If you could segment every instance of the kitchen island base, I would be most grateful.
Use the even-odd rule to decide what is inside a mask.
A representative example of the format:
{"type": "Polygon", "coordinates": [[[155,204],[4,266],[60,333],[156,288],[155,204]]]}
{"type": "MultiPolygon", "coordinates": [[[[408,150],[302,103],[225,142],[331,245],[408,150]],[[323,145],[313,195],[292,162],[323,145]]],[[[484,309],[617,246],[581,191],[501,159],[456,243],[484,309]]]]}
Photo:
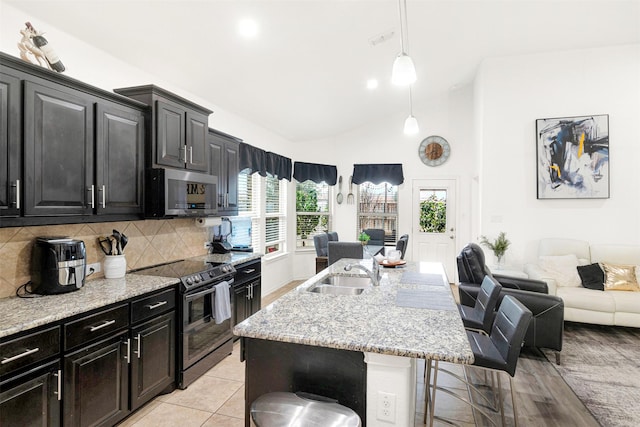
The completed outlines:
{"type": "Polygon", "coordinates": [[[301,391],[335,399],[340,404],[354,410],[366,426],[366,391],[367,371],[363,353],[352,351],[243,337],[241,341],[242,345],[242,357],[245,362],[246,377],[245,390],[245,427],[251,427],[250,412],[251,405],[260,395],[278,391],[295,393],[301,391]]]}

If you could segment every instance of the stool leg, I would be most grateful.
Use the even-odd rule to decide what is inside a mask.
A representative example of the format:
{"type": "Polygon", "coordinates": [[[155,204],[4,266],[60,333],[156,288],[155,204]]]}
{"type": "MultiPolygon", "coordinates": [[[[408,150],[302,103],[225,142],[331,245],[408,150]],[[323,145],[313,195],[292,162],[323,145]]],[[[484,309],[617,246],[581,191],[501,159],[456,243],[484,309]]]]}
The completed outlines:
{"type": "Polygon", "coordinates": [[[515,427],[518,427],[518,415],[517,410],[515,393],[513,380],[511,376],[509,376],[510,385],[511,391],[512,404],[514,416],[514,423],[515,427]]]}
{"type": "Polygon", "coordinates": [[[501,383],[500,376],[500,372],[496,371],[495,373],[497,377],[498,391],[498,397],[500,406],[500,410],[502,422],[502,425],[505,426],[504,406],[503,402],[502,393],[501,383]]]}
{"type": "Polygon", "coordinates": [[[437,386],[437,382],[438,368],[439,363],[437,359],[434,363],[433,386],[432,394],[430,404],[430,422],[428,426],[433,427],[434,418],[435,412],[435,398],[437,386]]]}

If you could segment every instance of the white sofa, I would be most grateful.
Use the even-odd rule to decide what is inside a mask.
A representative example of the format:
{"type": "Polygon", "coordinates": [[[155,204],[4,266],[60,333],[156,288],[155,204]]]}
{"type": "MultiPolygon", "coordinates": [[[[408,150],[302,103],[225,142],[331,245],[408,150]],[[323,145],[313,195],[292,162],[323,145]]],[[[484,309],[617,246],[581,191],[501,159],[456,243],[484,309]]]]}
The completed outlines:
{"type": "Polygon", "coordinates": [[[525,264],[524,268],[530,279],[537,279],[547,282],[550,294],[556,295],[562,298],[564,302],[564,319],[570,321],[606,325],[612,325],[634,327],[640,327],[640,292],[615,290],[596,290],[583,287],[578,276],[578,285],[572,277],[551,274],[548,269],[541,268],[544,263],[548,266],[549,257],[566,259],[568,255],[574,254],[578,261],[579,265],[587,265],[593,263],[604,263],[636,266],[636,278],[640,284],[640,246],[595,244],[591,245],[586,241],[570,239],[543,239],[539,242],[538,253],[539,258],[538,263],[525,264]]]}

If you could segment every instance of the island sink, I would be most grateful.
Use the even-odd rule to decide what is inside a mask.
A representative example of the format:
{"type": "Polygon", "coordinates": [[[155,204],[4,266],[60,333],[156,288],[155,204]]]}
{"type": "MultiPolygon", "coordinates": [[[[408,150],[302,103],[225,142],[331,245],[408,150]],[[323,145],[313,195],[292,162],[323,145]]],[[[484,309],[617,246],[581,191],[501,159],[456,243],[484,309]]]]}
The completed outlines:
{"type": "Polygon", "coordinates": [[[322,279],[321,279],[319,283],[328,285],[346,287],[362,288],[366,288],[373,285],[371,278],[365,276],[359,277],[340,275],[330,275],[322,279]]]}
{"type": "Polygon", "coordinates": [[[343,286],[339,286],[323,284],[317,284],[308,289],[309,292],[319,293],[323,294],[344,295],[360,295],[364,290],[364,288],[351,287],[343,286]]]}

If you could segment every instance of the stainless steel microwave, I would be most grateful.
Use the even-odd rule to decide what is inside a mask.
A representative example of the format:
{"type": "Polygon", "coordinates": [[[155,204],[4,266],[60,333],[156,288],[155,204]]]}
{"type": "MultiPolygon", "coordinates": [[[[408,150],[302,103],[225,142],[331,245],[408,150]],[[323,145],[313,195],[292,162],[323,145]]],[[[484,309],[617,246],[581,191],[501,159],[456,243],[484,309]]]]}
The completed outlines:
{"type": "Polygon", "coordinates": [[[150,218],[177,217],[196,217],[217,215],[217,204],[218,182],[217,177],[212,175],[175,169],[161,168],[152,168],[145,171],[145,217],[150,218]]]}

